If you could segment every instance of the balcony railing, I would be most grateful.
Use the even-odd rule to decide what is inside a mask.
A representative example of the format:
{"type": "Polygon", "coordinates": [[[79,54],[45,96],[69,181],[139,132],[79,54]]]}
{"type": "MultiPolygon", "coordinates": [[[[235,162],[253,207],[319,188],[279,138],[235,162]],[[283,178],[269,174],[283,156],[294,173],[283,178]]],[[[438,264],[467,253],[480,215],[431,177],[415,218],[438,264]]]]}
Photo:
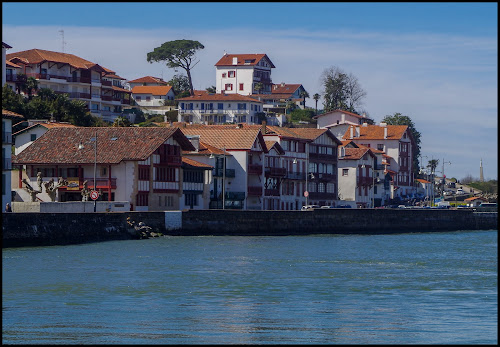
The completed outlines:
{"type": "Polygon", "coordinates": [[[86,99],[90,99],[91,97],[90,93],[82,93],[77,92],[73,92],[69,93],[69,95],[70,98],[79,99],[77,98],[86,99]]]}
{"type": "MultiPolygon", "coordinates": [[[[224,170],[221,168],[215,168],[217,169],[213,169],[213,176],[216,177],[223,177],[224,170]]],[[[234,178],[235,176],[235,169],[226,169],[225,173],[225,177],[230,178],[234,178]]]]}
{"type": "Polygon", "coordinates": [[[112,96],[105,95],[101,95],[102,102],[103,101],[112,101],[112,96]]]}
{"type": "Polygon", "coordinates": [[[264,191],[264,195],[267,196],[280,196],[279,189],[265,189],[264,191]]]}
{"type": "Polygon", "coordinates": [[[248,167],[248,174],[258,174],[258,175],[262,174],[263,166],[259,164],[249,164],[248,167]]]}
{"type": "Polygon", "coordinates": [[[323,173],[314,173],[315,176],[322,180],[330,181],[334,181],[336,179],[336,175],[335,174],[323,173]]]}
{"type": "Polygon", "coordinates": [[[305,180],[305,173],[301,172],[296,172],[288,171],[286,176],[288,179],[305,180]]]}
{"type": "Polygon", "coordinates": [[[310,153],[309,156],[310,159],[319,159],[324,160],[335,161],[337,160],[337,156],[334,154],[326,154],[314,153],[310,153]]]}
{"type": "Polygon", "coordinates": [[[285,177],[286,175],[286,170],[285,168],[269,167],[265,167],[265,174],[266,176],[281,177],[285,177]]]}
{"type": "Polygon", "coordinates": [[[248,195],[251,196],[262,196],[262,187],[258,186],[248,186],[248,195]]]}
{"type": "Polygon", "coordinates": [[[103,80],[101,82],[103,87],[104,86],[112,86],[112,82],[111,81],[103,80]]]}
{"type": "Polygon", "coordinates": [[[68,82],[83,83],[89,84],[91,83],[91,79],[88,77],[68,77],[68,82]]]}
{"type": "Polygon", "coordinates": [[[358,186],[369,186],[373,184],[373,178],[371,177],[358,177],[357,183],[358,181],[358,186]]]}

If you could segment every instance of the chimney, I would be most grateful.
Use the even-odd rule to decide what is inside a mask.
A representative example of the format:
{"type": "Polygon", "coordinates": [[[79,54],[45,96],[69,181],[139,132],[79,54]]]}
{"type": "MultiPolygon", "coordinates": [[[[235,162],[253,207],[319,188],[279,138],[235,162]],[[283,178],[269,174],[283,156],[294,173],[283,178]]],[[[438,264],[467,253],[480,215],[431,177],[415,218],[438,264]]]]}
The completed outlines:
{"type": "Polygon", "coordinates": [[[267,123],[264,119],[262,122],[262,127],[261,131],[264,136],[266,133],[266,129],[267,123]]]}
{"type": "Polygon", "coordinates": [[[388,133],[388,128],[386,127],[384,127],[384,139],[387,139],[388,133]]]}
{"type": "Polygon", "coordinates": [[[355,127],[356,133],[356,137],[359,138],[360,136],[360,128],[359,127],[355,127]]]}
{"type": "Polygon", "coordinates": [[[195,151],[198,152],[199,150],[199,148],[200,136],[196,135],[192,135],[194,136],[189,136],[188,138],[192,144],[195,148],[195,151]]]}
{"type": "Polygon", "coordinates": [[[354,130],[352,125],[350,128],[350,139],[353,139],[353,132],[354,130]]]}
{"type": "Polygon", "coordinates": [[[368,124],[365,122],[363,122],[362,126],[365,127],[367,127],[368,124]]]}
{"type": "Polygon", "coordinates": [[[285,83],[283,82],[281,82],[281,86],[284,87],[285,85],[285,83]]]}
{"type": "Polygon", "coordinates": [[[237,65],[237,62],[238,58],[237,57],[233,57],[233,63],[231,64],[236,65],[237,65]]]}

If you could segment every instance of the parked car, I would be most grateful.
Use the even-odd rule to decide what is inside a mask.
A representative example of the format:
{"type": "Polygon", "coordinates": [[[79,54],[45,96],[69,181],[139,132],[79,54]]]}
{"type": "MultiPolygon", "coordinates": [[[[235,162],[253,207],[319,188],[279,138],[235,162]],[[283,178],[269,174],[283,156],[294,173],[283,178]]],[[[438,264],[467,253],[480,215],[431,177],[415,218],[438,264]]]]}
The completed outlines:
{"type": "Polygon", "coordinates": [[[352,206],[347,204],[343,205],[339,205],[335,207],[337,208],[352,208],[352,206]]]}
{"type": "Polygon", "coordinates": [[[460,188],[456,190],[456,195],[461,195],[465,194],[465,193],[462,188],[460,188]]]}
{"type": "Polygon", "coordinates": [[[301,210],[301,211],[305,211],[312,210],[316,208],[320,208],[320,206],[318,205],[306,205],[302,207],[301,210]]]}
{"type": "Polygon", "coordinates": [[[332,206],[325,205],[320,207],[323,209],[330,209],[335,207],[332,206]]]}

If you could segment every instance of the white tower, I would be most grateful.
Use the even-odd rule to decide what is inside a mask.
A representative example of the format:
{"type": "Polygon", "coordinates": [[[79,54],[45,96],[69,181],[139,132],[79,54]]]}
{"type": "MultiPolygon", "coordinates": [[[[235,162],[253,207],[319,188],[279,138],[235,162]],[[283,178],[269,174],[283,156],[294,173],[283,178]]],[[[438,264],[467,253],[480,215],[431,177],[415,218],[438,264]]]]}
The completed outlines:
{"type": "Polygon", "coordinates": [[[480,164],[480,182],[484,182],[483,169],[482,163],[482,159],[481,157],[480,164]]]}

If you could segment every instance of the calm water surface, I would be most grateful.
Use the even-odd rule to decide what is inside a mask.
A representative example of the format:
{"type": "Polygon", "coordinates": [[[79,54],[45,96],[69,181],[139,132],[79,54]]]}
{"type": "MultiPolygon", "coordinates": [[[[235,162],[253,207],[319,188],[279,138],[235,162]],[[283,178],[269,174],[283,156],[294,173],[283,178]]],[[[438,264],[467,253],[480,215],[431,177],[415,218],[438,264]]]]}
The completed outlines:
{"type": "Polygon", "coordinates": [[[2,343],[100,344],[382,344],[497,344],[498,309],[497,305],[497,231],[461,231],[457,232],[362,236],[358,235],[337,235],[262,237],[165,237],[146,240],[108,242],[78,245],[3,249],[2,280],[2,343]]]}

